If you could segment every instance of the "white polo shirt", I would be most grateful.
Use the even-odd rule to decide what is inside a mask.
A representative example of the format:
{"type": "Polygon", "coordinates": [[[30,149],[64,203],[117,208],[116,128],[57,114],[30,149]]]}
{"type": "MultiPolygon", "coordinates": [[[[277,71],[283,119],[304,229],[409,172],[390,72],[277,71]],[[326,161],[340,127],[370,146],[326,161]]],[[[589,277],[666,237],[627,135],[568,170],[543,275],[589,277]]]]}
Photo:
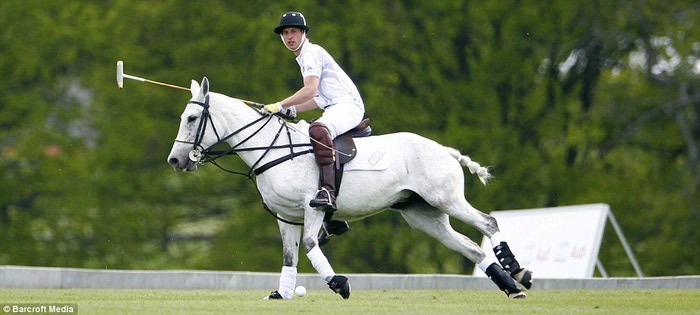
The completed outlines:
{"type": "Polygon", "coordinates": [[[300,55],[295,59],[300,67],[302,77],[314,76],[319,77],[318,96],[314,98],[316,103],[319,108],[324,109],[329,106],[341,103],[352,103],[364,112],[364,105],[362,99],[358,90],[350,78],[335,61],[331,55],[321,46],[313,44],[308,40],[303,46],[300,55]]]}

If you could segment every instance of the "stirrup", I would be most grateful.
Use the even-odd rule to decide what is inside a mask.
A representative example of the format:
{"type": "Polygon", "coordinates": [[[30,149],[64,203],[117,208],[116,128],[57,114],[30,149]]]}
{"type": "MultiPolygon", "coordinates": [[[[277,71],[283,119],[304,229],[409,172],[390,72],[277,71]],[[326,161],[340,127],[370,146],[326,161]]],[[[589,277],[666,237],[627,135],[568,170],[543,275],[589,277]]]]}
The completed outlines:
{"type": "Polygon", "coordinates": [[[314,208],[319,208],[322,210],[327,211],[329,207],[330,209],[335,210],[336,208],[334,194],[330,192],[325,187],[321,187],[317,192],[315,198],[310,201],[309,205],[314,208]],[[322,193],[325,193],[326,198],[323,198],[322,193]]]}
{"type": "Polygon", "coordinates": [[[332,236],[337,236],[347,232],[350,228],[348,223],[344,221],[339,221],[332,220],[323,223],[321,231],[318,237],[318,245],[322,246],[328,242],[332,236]]]}

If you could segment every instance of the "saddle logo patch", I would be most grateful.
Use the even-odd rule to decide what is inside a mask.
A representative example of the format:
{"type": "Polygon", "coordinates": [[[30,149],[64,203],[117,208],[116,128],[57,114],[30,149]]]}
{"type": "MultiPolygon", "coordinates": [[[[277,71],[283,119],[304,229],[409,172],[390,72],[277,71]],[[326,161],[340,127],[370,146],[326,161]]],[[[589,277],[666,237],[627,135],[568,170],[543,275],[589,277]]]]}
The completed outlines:
{"type": "Polygon", "coordinates": [[[375,150],[369,158],[368,160],[369,164],[374,166],[377,165],[385,154],[385,152],[383,149],[379,148],[380,149],[375,150]]]}
{"type": "Polygon", "coordinates": [[[378,144],[367,145],[367,143],[363,143],[363,145],[358,148],[356,157],[345,165],[345,171],[380,171],[388,168],[392,159],[392,152],[382,147],[378,144]]]}

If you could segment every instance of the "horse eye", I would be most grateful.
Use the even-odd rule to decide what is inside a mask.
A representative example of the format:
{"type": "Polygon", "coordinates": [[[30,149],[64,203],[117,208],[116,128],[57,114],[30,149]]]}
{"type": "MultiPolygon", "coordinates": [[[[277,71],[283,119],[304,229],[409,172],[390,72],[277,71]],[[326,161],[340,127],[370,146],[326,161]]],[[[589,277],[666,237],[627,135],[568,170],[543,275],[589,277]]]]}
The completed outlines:
{"type": "Polygon", "coordinates": [[[190,115],[192,116],[189,116],[187,120],[189,124],[190,123],[191,123],[197,120],[198,116],[194,115],[190,115]]]}

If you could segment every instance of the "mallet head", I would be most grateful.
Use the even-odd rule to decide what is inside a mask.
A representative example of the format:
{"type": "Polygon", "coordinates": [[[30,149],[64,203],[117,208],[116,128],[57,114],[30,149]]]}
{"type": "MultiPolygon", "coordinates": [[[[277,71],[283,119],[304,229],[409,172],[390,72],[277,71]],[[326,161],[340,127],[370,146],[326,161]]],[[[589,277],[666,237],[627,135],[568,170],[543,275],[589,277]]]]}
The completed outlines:
{"type": "Polygon", "coordinates": [[[123,79],[124,75],[123,68],[123,61],[119,60],[118,62],[117,60],[117,67],[116,78],[119,89],[122,89],[123,87],[123,79]]]}

